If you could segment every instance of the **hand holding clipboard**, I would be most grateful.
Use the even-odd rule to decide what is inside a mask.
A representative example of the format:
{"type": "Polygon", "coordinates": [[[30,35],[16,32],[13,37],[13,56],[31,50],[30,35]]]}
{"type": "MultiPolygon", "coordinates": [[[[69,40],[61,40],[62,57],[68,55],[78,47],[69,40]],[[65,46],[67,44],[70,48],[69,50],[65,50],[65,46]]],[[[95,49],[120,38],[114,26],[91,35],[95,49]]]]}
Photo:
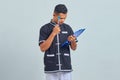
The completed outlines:
{"type": "MultiPolygon", "coordinates": [[[[83,29],[81,29],[75,32],[73,35],[74,36],[77,38],[79,36],[84,32],[85,28],[83,29]]],[[[61,46],[61,47],[68,46],[70,43],[68,40],[64,42],[61,46]]]]}

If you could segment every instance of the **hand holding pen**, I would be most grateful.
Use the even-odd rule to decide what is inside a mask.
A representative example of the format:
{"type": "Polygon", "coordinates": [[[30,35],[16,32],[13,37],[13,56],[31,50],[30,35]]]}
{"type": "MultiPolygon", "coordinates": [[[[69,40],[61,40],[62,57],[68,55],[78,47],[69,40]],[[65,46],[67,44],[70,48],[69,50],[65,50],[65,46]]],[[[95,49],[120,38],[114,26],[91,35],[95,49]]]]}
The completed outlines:
{"type": "Polygon", "coordinates": [[[61,30],[60,29],[59,25],[57,23],[53,29],[53,33],[56,35],[59,34],[61,30]]]}

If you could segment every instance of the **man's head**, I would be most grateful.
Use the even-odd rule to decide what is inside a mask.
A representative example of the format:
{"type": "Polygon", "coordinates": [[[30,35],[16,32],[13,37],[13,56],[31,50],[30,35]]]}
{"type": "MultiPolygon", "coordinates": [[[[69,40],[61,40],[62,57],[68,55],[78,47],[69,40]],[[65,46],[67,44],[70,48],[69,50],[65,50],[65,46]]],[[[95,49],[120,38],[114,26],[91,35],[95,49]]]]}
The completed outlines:
{"type": "Polygon", "coordinates": [[[61,13],[66,14],[67,13],[67,9],[65,5],[63,4],[59,4],[55,6],[54,13],[59,13],[57,14],[61,13]]]}
{"type": "Polygon", "coordinates": [[[66,19],[68,10],[67,9],[65,5],[63,4],[60,4],[56,5],[54,10],[53,17],[54,22],[58,23],[58,16],[60,16],[60,21],[59,22],[60,24],[64,23],[65,19],[66,19]]]}

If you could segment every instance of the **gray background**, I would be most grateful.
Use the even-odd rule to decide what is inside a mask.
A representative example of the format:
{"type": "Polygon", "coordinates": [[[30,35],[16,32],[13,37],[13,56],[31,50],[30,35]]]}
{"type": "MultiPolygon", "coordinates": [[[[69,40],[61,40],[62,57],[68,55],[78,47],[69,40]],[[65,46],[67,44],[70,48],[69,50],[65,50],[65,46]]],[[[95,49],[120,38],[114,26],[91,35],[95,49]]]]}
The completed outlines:
{"type": "Polygon", "coordinates": [[[120,1],[118,0],[2,0],[4,1],[0,1],[0,80],[45,80],[45,77],[43,69],[43,54],[45,53],[40,52],[38,44],[39,31],[40,27],[46,23],[48,23],[52,17],[54,7],[56,4],[63,3],[68,7],[69,11],[68,16],[66,20],[66,23],[70,24],[74,31],[75,31],[81,28],[86,28],[86,31],[79,37],[78,48],[76,51],[72,51],[72,62],[74,71],[73,72],[73,80],[120,80],[120,41],[120,30],[119,32],[120,26],[120,1]]]}

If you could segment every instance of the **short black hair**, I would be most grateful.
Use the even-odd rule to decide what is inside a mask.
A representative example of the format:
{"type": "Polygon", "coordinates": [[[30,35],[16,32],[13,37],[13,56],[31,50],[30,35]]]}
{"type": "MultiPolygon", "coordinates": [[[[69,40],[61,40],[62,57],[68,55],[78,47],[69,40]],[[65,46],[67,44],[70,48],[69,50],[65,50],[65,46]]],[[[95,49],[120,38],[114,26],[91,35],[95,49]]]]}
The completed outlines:
{"type": "Polygon", "coordinates": [[[59,4],[55,6],[54,12],[57,13],[62,13],[66,14],[68,12],[67,7],[63,4],[59,4]]]}

